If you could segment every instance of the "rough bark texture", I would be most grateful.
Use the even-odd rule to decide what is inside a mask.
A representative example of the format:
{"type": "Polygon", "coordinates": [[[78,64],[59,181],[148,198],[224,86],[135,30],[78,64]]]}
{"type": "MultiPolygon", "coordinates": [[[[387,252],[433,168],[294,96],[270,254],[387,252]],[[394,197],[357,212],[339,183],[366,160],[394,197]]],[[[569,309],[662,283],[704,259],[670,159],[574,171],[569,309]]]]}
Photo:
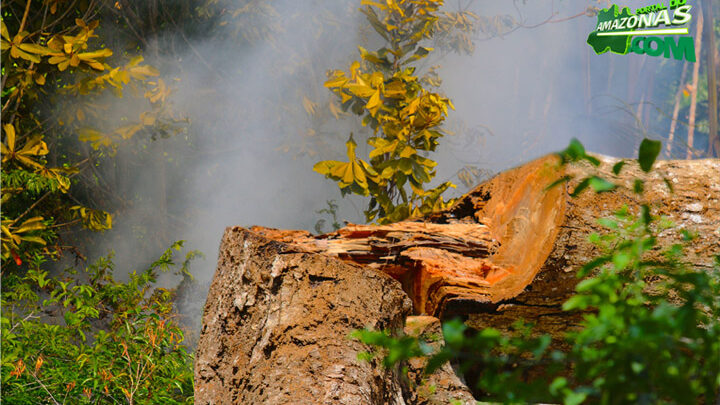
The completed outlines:
{"type": "MultiPolygon", "coordinates": [[[[409,359],[408,366],[408,372],[410,391],[406,396],[409,404],[426,405],[443,405],[458,401],[464,405],[477,404],[467,386],[460,379],[448,362],[429,376],[423,375],[427,360],[420,358],[409,359]]],[[[434,317],[426,316],[412,316],[407,318],[406,325],[404,331],[406,335],[418,337],[427,342],[435,350],[439,350],[444,344],[440,320],[434,317]]]]}
{"type": "Polygon", "coordinates": [[[206,304],[202,330],[196,356],[195,377],[195,399],[197,404],[398,404],[404,403],[398,370],[384,370],[377,360],[370,362],[358,361],[357,354],[371,349],[348,336],[352,330],[367,327],[400,331],[411,308],[409,300],[397,281],[386,275],[322,255],[302,253],[237,227],[227,229],[222,242],[218,267],[206,304]]]}

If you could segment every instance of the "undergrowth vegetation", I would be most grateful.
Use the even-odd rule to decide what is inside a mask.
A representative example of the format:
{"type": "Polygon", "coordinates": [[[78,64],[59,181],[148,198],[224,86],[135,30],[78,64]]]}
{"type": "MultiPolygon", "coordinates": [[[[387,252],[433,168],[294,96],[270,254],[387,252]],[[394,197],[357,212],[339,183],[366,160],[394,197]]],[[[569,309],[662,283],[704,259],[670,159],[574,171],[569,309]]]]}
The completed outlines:
{"type": "Polygon", "coordinates": [[[67,269],[62,274],[52,275],[38,266],[21,275],[13,274],[3,277],[2,314],[2,396],[4,402],[15,404],[61,403],[158,403],[171,404],[192,403],[193,389],[192,356],[184,345],[184,334],[173,312],[174,291],[156,287],[157,277],[162,272],[174,271],[189,278],[188,265],[195,253],[189,252],[182,263],[175,263],[174,252],[182,249],[182,243],[177,242],[143,272],[130,272],[127,282],[114,279],[115,267],[111,256],[100,259],[82,271],[67,269]]]}

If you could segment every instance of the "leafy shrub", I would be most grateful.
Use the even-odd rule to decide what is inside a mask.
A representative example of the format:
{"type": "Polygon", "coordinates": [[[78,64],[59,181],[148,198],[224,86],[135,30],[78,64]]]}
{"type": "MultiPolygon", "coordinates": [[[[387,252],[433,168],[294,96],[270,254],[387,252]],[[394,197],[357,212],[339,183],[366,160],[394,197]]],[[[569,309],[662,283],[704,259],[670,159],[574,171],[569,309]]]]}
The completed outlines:
{"type": "Polygon", "coordinates": [[[177,242],[145,271],[130,273],[128,282],[115,280],[112,256],[102,258],[82,272],[70,269],[58,276],[51,276],[36,264],[26,274],[12,273],[3,277],[2,298],[2,397],[5,402],[16,404],[59,403],[160,403],[169,404],[192,403],[193,390],[192,357],[183,344],[184,335],[175,318],[172,305],[173,291],[154,287],[158,274],[177,268],[178,272],[188,276],[187,267],[195,252],[190,252],[178,267],[173,260],[173,250],[180,250],[183,242],[177,242]]]}
{"type": "Polygon", "coordinates": [[[395,222],[414,215],[426,214],[449,205],[441,196],[453,183],[445,182],[431,189],[425,189],[435,175],[436,162],[426,156],[437,149],[439,139],[444,136],[441,125],[452,105],[449,99],[428,89],[439,85],[432,75],[421,78],[415,75],[416,63],[427,56],[433,49],[420,46],[421,41],[432,38],[438,20],[437,11],[443,4],[443,0],[425,0],[420,1],[400,0],[386,3],[364,2],[365,8],[361,9],[370,24],[384,42],[384,46],[375,52],[359,47],[361,59],[352,63],[348,73],[341,70],[333,71],[325,85],[338,96],[342,109],[362,117],[362,125],[371,127],[375,133],[366,141],[372,148],[366,161],[356,155],[356,143],[351,135],[346,144],[348,162],[330,160],[318,162],[314,170],[337,182],[343,195],[351,193],[371,197],[365,215],[368,222],[376,219],[381,223],[395,222]]]}

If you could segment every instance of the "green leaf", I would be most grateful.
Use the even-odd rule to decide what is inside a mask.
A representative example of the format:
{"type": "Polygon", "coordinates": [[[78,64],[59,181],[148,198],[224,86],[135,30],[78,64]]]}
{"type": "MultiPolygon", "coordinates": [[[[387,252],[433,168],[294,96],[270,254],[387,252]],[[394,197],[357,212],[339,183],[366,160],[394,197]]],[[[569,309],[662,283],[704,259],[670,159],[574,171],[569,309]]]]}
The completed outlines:
{"type": "Polygon", "coordinates": [[[590,182],[590,178],[585,178],[580,182],[570,194],[572,197],[576,197],[589,186],[590,182]]]}
{"type": "Polygon", "coordinates": [[[546,191],[551,189],[561,184],[566,183],[571,180],[574,177],[570,175],[565,175],[558,179],[553,182],[545,188],[546,191]]]}
{"type": "Polygon", "coordinates": [[[644,190],[644,181],[640,179],[635,179],[633,186],[633,191],[637,194],[642,194],[644,190]]]}
{"type": "Polygon", "coordinates": [[[573,391],[566,394],[564,401],[563,400],[564,405],[578,405],[584,402],[587,397],[588,394],[584,392],[575,392],[573,391]]]}
{"type": "Polygon", "coordinates": [[[566,162],[566,158],[569,161],[574,161],[578,160],[585,155],[585,149],[581,142],[575,138],[571,139],[569,146],[563,151],[559,154],[563,158],[563,162],[566,162]]]}
{"type": "Polygon", "coordinates": [[[615,175],[619,175],[623,167],[626,163],[624,160],[622,160],[613,165],[612,170],[615,175]]]}
{"type": "Polygon", "coordinates": [[[645,138],[641,143],[639,149],[639,154],[638,159],[641,169],[646,172],[650,171],[653,165],[661,150],[662,143],[659,141],[652,140],[645,138]]]}
{"type": "Polygon", "coordinates": [[[618,229],[618,223],[610,219],[606,218],[599,218],[597,221],[600,225],[610,229],[618,229]]]}
{"type": "Polygon", "coordinates": [[[652,221],[652,215],[651,215],[649,206],[647,204],[643,204],[641,207],[641,218],[645,226],[649,226],[652,221]]]}
{"type": "Polygon", "coordinates": [[[631,258],[629,254],[622,252],[620,252],[613,255],[613,263],[615,267],[618,271],[625,269],[630,262],[631,258]]]}
{"type": "Polygon", "coordinates": [[[592,176],[589,181],[590,185],[594,190],[594,191],[598,193],[605,192],[613,190],[617,187],[615,184],[608,181],[602,178],[596,176],[592,176]]]}

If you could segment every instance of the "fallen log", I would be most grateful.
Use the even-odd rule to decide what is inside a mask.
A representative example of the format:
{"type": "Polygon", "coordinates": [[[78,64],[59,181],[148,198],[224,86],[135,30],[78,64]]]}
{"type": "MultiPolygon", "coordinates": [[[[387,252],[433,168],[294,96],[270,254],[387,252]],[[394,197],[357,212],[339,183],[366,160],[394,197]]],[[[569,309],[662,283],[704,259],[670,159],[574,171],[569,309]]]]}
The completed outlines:
{"type": "MultiPolygon", "coordinates": [[[[616,160],[605,158],[600,168],[579,164],[561,168],[557,156],[548,156],[500,174],[461,197],[452,208],[427,217],[381,226],[351,224],[335,232],[315,236],[307,232],[253,227],[251,231],[291,245],[297,250],[332,256],[348,262],[379,270],[399,280],[412,300],[415,313],[445,318],[458,315],[468,316],[480,326],[503,326],[520,317],[537,322],[539,317],[549,319],[538,331],[564,330],[582,315],[562,313],[560,306],[571,296],[577,281],[574,271],[597,253],[594,246],[587,240],[589,233],[601,231],[596,219],[611,214],[624,205],[636,210],[641,202],[647,202],[660,214],[667,215],[681,227],[697,230],[700,236],[693,244],[695,253],[690,252],[695,264],[710,266],[711,257],[720,251],[720,160],[660,161],[649,175],[629,163],[618,177],[609,170],[616,160]],[[612,193],[598,194],[588,191],[574,199],[568,193],[577,183],[546,189],[554,180],[569,174],[578,178],[595,173],[625,186],[612,193]],[[647,192],[641,198],[631,190],[635,178],[645,179],[647,192]],[[671,193],[666,181],[675,186],[671,193]]],[[[660,245],[669,245],[677,235],[661,235],[660,245]]]]}

